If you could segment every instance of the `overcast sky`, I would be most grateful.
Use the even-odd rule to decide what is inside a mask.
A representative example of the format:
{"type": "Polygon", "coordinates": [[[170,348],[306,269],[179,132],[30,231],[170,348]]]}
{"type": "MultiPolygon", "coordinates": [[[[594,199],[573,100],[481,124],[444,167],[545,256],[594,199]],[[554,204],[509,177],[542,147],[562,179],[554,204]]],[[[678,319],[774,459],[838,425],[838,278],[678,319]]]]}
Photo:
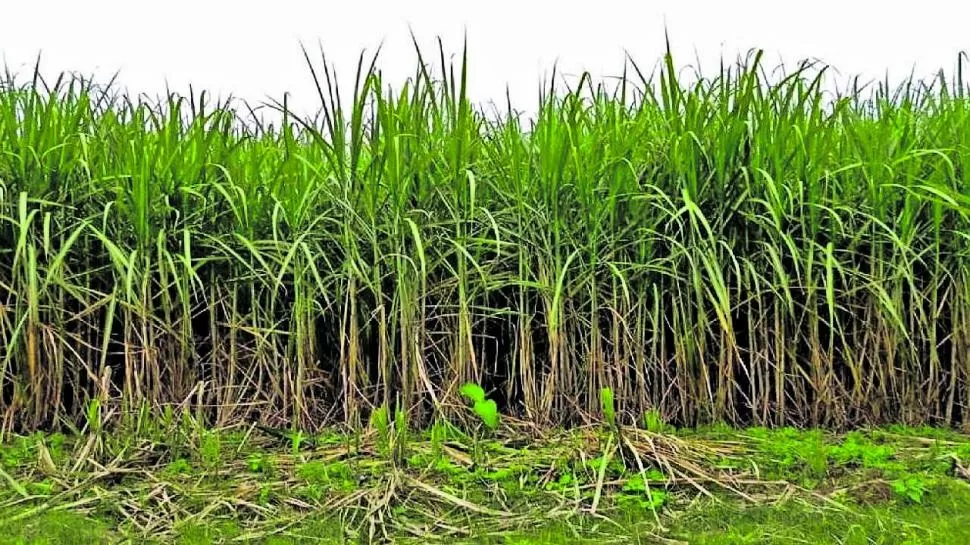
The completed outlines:
{"type": "Polygon", "coordinates": [[[877,78],[903,77],[915,68],[918,76],[954,67],[959,51],[970,50],[968,2],[931,0],[893,6],[893,2],[852,0],[801,2],[776,0],[582,1],[491,0],[486,2],[346,0],[342,2],[281,0],[259,2],[208,0],[150,2],[139,0],[0,0],[0,53],[9,67],[27,73],[40,52],[44,75],[66,70],[98,75],[103,79],[120,70],[120,82],[135,92],[161,93],[167,81],[174,91],[186,92],[189,85],[256,101],[290,92],[297,107],[314,106],[311,80],[299,47],[302,40],[314,52],[319,41],[349,87],[360,50],[372,51],[384,41],[379,63],[390,82],[412,75],[416,60],[409,33],[410,25],[426,54],[436,53],[435,36],[442,36],[447,53],[460,54],[463,33],[467,30],[470,58],[470,86],[474,100],[504,102],[505,85],[509,86],[514,105],[525,110],[534,107],[539,82],[557,61],[561,71],[573,75],[585,69],[600,77],[619,74],[626,50],[641,64],[651,68],[664,51],[664,27],[668,28],[678,66],[694,62],[696,52],[703,64],[715,69],[721,55],[731,59],[750,48],[764,48],[769,65],[816,57],[845,73],[877,78]]]}

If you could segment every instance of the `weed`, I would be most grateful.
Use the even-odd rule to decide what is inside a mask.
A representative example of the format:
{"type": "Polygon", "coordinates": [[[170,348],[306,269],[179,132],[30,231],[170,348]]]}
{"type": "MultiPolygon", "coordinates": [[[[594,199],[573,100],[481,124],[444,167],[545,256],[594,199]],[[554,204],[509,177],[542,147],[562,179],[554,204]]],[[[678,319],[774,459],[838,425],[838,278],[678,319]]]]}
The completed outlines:
{"type": "Polygon", "coordinates": [[[611,477],[617,478],[625,474],[627,469],[622,459],[614,456],[610,457],[608,461],[606,455],[602,455],[591,459],[588,463],[588,467],[594,475],[596,474],[602,469],[604,464],[607,464],[605,470],[607,475],[611,477]]]}
{"type": "Polygon", "coordinates": [[[190,474],[194,471],[189,461],[184,458],[177,458],[165,466],[164,473],[173,476],[190,474]]]}
{"type": "Polygon", "coordinates": [[[901,497],[918,504],[921,503],[931,484],[924,476],[918,475],[908,475],[892,481],[892,488],[895,493],[901,497]]]}
{"type": "Polygon", "coordinates": [[[770,430],[763,428],[753,428],[747,433],[759,439],[759,447],[769,458],[776,470],[776,476],[784,477],[793,472],[799,475],[806,485],[812,486],[826,476],[829,466],[829,445],[826,444],[823,433],[819,430],[802,431],[788,427],[775,430],[770,430]]]}
{"type": "Polygon", "coordinates": [[[272,459],[261,453],[252,453],[247,457],[246,464],[249,470],[250,471],[256,473],[270,473],[273,469],[272,459]]]}
{"type": "Polygon", "coordinates": [[[316,483],[311,483],[298,487],[296,490],[296,495],[305,499],[318,502],[322,501],[326,494],[326,489],[323,485],[316,483]]]}
{"type": "Polygon", "coordinates": [[[472,383],[466,383],[461,387],[461,392],[473,405],[473,410],[487,427],[493,430],[497,428],[499,423],[499,416],[496,401],[486,398],[484,390],[476,384],[472,383]]]}
{"type": "Polygon", "coordinates": [[[257,503],[260,505],[268,505],[271,501],[274,495],[274,491],[272,487],[268,484],[263,484],[260,486],[259,493],[257,499],[257,503]]]}
{"type": "Polygon", "coordinates": [[[645,412],[643,416],[643,425],[646,430],[655,433],[661,433],[668,431],[669,427],[665,422],[659,410],[655,409],[650,409],[645,412]]]}
{"type": "Polygon", "coordinates": [[[299,466],[297,473],[308,485],[323,486],[343,492],[350,492],[356,489],[357,483],[349,466],[346,462],[325,462],[316,460],[305,462],[299,466]]]}
{"type": "Polygon", "coordinates": [[[661,507],[669,501],[669,494],[666,490],[656,487],[648,487],[642,478],[634,478],[628,480],[622,488],[622,493],[617,496],[616,500],[619,506],[627,508],[634,507],[643,510],[655,510],[661,507]]]}
{"type": "Polygon", "coordinates": [[[204,430],[200,433],[200,440],[198,454],[203,465],[209,469],[214,469],[219,467],[222,462],[222,446],[221,439],[218,433],[204,430]]]}
{"type": "Polygon", "coordinates": [[[382,406],[373,410],[370,416],[369,423],[370,427],[376,430],[382,439],[387,440],[389,425],[388,412],[387,407],[382,406]]]}
{"type": "Polygon", "coordinates": [[[545,490],[558,491],[562,493],[569,491],[575,488],[578,482],[577,478],[573,472],[566,471],[560,473],[557,479],[549,481],[545,485],[545,490]]]}
{"type": "Polygon", "coordinates": [[[600,390],[600,400],[601,410],[607,423],[615,429],[617,424],[616,417],[614,395],[611,388],[604,388],[600,390]]]}
{"type": "Polygon", "coordinates": [[[28,483],[27,490],[34,494],[45,496],[48,496],[54,493],[56,486],[54,483],[48,480],[44,480],[42,481],[37,481],[28,483]]]}
{"type": "Polygon", "coordinates": [[[859,465],[866,468],[885,469],[892,467],[890,460],[894,454],[893,448],[888,445],[878,445],[867,439],[859,432],[848,433],[841,444],[830,448],[829,452],[833,459],[839,463],[859,465]]]}

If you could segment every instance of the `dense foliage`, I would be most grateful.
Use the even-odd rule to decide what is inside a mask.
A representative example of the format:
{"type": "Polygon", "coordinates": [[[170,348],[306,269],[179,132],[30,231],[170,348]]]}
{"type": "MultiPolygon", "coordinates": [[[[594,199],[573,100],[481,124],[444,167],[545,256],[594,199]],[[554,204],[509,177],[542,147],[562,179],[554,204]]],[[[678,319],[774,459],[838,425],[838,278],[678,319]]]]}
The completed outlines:
{"type": "Polygon", "coordinates": [[[808,424],[834,426],[865,422],[966,423],[970,402],[970,182],[970,107],[961,77],[851,87],[840,95],[828,92],[826,71],[807,63],[788,73],[765,70],[757,54],[686,84],[668,55],[651,76],[632,63],[615,90],[583,78],[568,91],[543,90],[535,119],[485,113],[466,94],[466,60],[432,75],[420,55],[416,75],[398,92],[387,88],[374,64],[361,63],[352,93],[338,90],[332,72],[307,59],[320,93],[320,115],[302,120],[277,103],[278,119],[269,124],[235,101],[207,105],[205,94],[149,102],[70,76],[49,85],[37,74],[27,83],[9,75],[0,90],[0,408],[4,427],[28,428],[81,418],[96,399],[105,414],[177,403],[218,424],[248,418],[313,427],[339,421],[359,426],[376,406],[406,410],[415,423],[463,407],[459,389],[468,381],[482,385],[501,411],[542,423],[576,423],[600,412],[599,391],[610,387],[618,421],[635,422],[650,410],[675,423],[808,424]]]}

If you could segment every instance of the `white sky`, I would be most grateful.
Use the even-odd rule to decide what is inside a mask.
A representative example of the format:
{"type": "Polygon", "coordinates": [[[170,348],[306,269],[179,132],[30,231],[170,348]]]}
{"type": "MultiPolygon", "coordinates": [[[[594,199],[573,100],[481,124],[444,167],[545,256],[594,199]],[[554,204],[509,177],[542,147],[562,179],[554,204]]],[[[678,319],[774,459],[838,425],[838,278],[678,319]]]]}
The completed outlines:
{"type": "Polygon", "coordinates": [[[436,35],[444,40],[446,53],[460,55],[463,34],[467,29],[470,59],[469,70],[472,99],[503,103],[506,83],[517,108],[531,110],[535,103],[539,82],[557,60],[561,72],[576,74],[584,69],[599,77],[619,74],[627,50],[643,68],[651,68],[663,53],[665,24],[669,31],[677,65],[693,63],[696,54],[712,70],[722,55],[729,60],[751,48],[764,48],[768,65],[814,57],[832,65],[842,73],[904,78],[915,66],[917,75],[927,75],[942,67],[952,72],[959,51],[970,50],[970,36],[966,32],[970,3],[963,1],[923,0],[919,3],[858,0],[798,2],[787,0],[726,0],[638,1],[597,0],[585,2],[521,0],[459,1],[333,1],[123,0],[0,0],[0,54],[9,67],[27,76],[39,52],[45,76],[66,70],[99,75],[102,81],[120,69],[119,82],[135,92],[162,93],[166,80],[174,91],[187,92],[189,85],[256,101],[290,92],[297,108],[316,108],[311,80],[300,50],[301,39],[314,54],[319,39],[345,87],[350,88],[360,50],[372,51],[384,41],[379,64],[390,82],[413,75],[416,59],[408,30],[410,24],[426,56],[437,59],[436,35]]]}

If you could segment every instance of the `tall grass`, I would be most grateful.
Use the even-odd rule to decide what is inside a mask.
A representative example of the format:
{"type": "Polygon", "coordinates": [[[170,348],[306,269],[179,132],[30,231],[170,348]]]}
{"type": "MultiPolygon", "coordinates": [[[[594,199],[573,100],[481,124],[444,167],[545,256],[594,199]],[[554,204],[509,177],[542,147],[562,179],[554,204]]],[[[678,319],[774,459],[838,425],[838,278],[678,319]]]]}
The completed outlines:
{"type": "Polygon", "coordinates": [[[219,424],[248,418],[307,428],[338,422],[361,426],[374,408],[403,409],[416,422],[460,409],[459,387],[469,380],[483,385],[504,411],[543,424],[571,424],[597,415],[601,388],[612,389],[619,421],[635,422],[647,411],[683,425],[710,422],[839,426],[893,421],[955,425],[970,423],[970,217],[970,111],[960,61],[956,78],[852,86],[841,94],[829,93],[825,68],[804,63],[792,71],[766,70],[758,53],[689,84],[680,80],[669,53],[651,75],[632,62],[614,90],[584,77],[569,90],[542,89],[535,119],[483,113],[467,96],[467,59],[447,64],[442,49],[436,72],[420,55],[415,77],[394,91],[362,56],[351,93],[341,89],[329,66],[307,57],[322,107],[316,116],[302,119],[277,102],[278,118],[267,124],[237,102],[212,103],[204,93],[147,102],[72,76],[47,84],[37,71],[26,83],[9,74],[0,92],[0,405],[4,428],[29,429],[79,419],[94,398],[111,414],[174,403],[219,424]]]}

